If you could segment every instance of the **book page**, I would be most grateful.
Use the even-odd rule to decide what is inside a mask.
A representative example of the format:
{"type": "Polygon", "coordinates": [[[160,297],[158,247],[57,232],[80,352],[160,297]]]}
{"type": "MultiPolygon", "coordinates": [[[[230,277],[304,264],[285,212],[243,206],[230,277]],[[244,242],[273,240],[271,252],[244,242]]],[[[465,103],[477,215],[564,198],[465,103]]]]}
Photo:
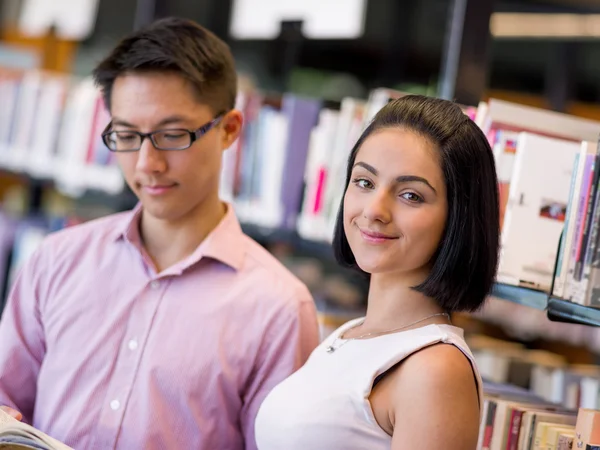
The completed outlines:
{"type": "Polygon", "coordinates": [[[18,421],[11,416],[7,413],[0,409],[0,428],[6,424],[10,424],[18,421]]]}
{"type": "Polygon", "coordinates": [[[1,410],[0,411],[0,444],[8,437],[16,437],[28,439],[39,445],[43,445],[47,446],[48,450],[73,450],[73,449],[58,441],[29,425],[18,421],[8,414],[1,410]]]}

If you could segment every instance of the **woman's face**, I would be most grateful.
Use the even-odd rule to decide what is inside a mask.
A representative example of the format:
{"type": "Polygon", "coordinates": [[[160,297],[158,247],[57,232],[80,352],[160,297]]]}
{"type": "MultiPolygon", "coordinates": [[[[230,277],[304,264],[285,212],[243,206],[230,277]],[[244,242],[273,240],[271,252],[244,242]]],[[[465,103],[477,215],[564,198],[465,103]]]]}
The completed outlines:
{"type": "Polygon", "coordinates": [[[446,187],[438,149],[428,140],[411,131],[400,128],[389,128],[374,132],[363,143],[356,156],[344,200],[344,227],[347,239],[359,267],[366,272],[372,274],[393,272],[416,283],[423,281],[430,269],[430,260],[438,248],[445,226],[447,215],[446,187]]]}

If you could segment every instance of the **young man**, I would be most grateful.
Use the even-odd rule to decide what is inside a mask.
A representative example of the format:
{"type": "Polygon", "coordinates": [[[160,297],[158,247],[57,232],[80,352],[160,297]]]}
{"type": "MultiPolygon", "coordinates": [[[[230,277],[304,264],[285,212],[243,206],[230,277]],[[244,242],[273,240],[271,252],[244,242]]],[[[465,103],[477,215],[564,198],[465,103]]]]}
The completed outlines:
{"type": "Polygon", "coordinates": [[[134,211],[107,217],[51,235],[23,268],[12,290],[0,327],[0,403],[23,414],[23,419],[76,449],[254,449],[254,417],[264,397],[274,386],[302,365],[319,340],[314,303],[306,287],[259,245],[243,234],[231,207],[221,202],[218,195],[221,155],[238,137],[242,124],[241,114],[235,110],[236,75],[230,49],[212,33],[189,21],[166,18],[125,38],[93,72],[111,113],[112,121],[104,135],[105,144],[116,153],[124,177],[141,202],[134,211]]]}

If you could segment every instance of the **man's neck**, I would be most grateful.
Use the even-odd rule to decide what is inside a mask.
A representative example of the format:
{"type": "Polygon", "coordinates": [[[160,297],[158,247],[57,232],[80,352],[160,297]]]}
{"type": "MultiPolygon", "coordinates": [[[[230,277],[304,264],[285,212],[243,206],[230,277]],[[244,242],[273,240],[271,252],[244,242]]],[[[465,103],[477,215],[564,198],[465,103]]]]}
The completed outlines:
{"type": "Polygon", "coordinates": [[[226,212],[226,206],[217,199],[212,205],[200,205],[196,210],[191,212],[185,217],[175,222],[158,219],[142,211],[140,222],[140,233],[143,246],[154,264],[157,274],[191,255],[223,218],[226,212]]]}

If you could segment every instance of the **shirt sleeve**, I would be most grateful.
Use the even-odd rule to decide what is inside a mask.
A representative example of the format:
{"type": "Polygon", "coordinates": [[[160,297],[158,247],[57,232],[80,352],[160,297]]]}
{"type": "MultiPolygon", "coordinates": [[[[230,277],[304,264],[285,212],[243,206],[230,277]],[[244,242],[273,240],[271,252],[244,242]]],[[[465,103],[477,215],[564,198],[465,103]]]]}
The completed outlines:
{"type": "Polygon", "coordinates": [[[39,306],[39,254],[35,254],[26,262],[15,279],[0,321],[0,405],[8,406],[17,410],[23,414],[23,421],[31,423],[35,404],[37,376],[45,353],[45,342],[39,306]]]}
{"type": "Polygon", "coordinates": [[[297,307],[281,311],[271,322],[267,327],[260,352],[258,356],[253,378],[245,394],[241,417],[241,423],[246,445],[246,450],[256,450],[255,433],[255,419],[261,404],[270,391],[274,387],[289,376],[303,365],[320,341],[318,321],[314,302],[308,291],[296,303],[297,307]]]}

